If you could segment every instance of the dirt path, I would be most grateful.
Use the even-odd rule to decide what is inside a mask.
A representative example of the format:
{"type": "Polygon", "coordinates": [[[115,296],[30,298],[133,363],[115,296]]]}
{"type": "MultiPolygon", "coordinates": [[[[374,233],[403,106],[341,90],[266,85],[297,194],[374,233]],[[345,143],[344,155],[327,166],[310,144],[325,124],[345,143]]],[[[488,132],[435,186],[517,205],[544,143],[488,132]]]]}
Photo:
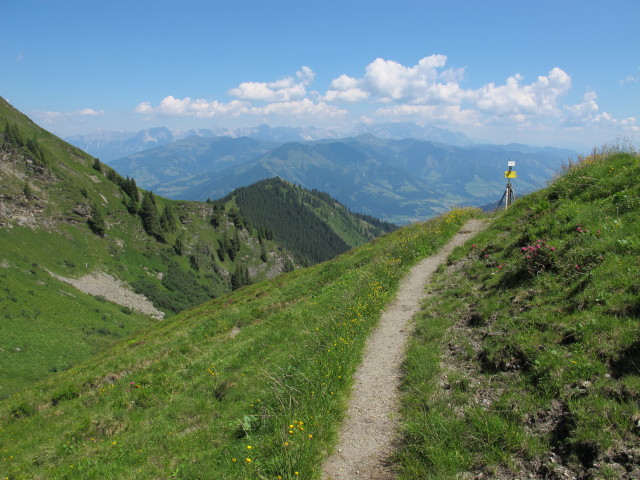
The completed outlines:
{"type": "Polygon", "coordinates": [[[380,322],[367,343],[362,363],[355,374],[355,382],[345,422],[339,435],[339,442],[333,455],[326,460],[323,469],[325,479],[393,480],[395,476],[388,459],[397,428],[398,390],[406,343],[413,330],[411,319],[418,311],[424,295],[425,286],[440,263],[444,261],[455,247],[461,245],[484,227],[481,220],[472,220],[463,226],[456,236],[437,253],[425,259],[413,268],[401,283],[397,297],[382,315],[380,322]]]}

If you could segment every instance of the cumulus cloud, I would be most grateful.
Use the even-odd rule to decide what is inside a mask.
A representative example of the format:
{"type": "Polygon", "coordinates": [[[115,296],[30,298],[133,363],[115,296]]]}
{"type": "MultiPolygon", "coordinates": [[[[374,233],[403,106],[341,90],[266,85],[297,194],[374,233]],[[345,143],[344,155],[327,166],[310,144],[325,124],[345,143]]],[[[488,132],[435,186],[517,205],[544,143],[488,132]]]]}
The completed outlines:
{"type": "Polygon", "coordinates": [[[386,103],[396,102],[414,104],[437,103],[456,103],[460,101],[462,92],[458,84],[463,75],[464,69],[444,69],[447,59],[445,55],[432,55],[422,58],[414,67],[407,67],[395,61],[378,58],[366,66],[364,75],[360,78],[354,78],[343,74],[332,81],[330,87],[325,95],[325,100],[330,101],[356,102],[369,99],[379,102],[386,103]]]}
{"type": "Polygon", "coordinates": [[[523,77],[518,74],[508,78],[505,85],[497,86],[491,83],[475,91],[468,92],[468,100],[480,110],[495,115],[509,115],[520,116],[529,114],[558,116],[561,112],[558,103],[559,98],[568,92],[571,87],[571,77],[558,67],[551,69],[548,76],[539,76],[536,82],[526,85],[522,83],[523,77]]]}
{"type": "Polygon", "coordinates": [[[163,99],[158,106],[152,106],[150,102],[142,102],[136,106],[135,111],[150,118],[157,116],[183,116],[204,117],[249,115],[297,117],[319,119],[328,119],[341,117],[347,114],[347,111],[324,101],[314,101],[307,97],[317,95],[316,92],[308,92],[307,88],[313,81],[315,77],[315,71],[304,65],[295,75],[271,82],[242,82],[239,86],[228,91],[229,95],[237,98],[229,102],[209,101],[202,99],[194,99],[187,97],[180,99],[170,95],[163,99]]]}
{"type": "Polygon", "coordinates": [[[303,66],[300,71],[296,72],[297,81],[292,77],[288,77],[272,82],[243,82],[237,87],[229,90],[228,94],[241,100],[275,102],[286,102],[297,99],[303,98],[307,93],[306,87],[313,81],[315,74],[309,67],[303,66]]]}
{"type": "Polygon", "coordinates": [[[597,93],[590,91],[584,95],[581,103],[564,107],[566,114],[564,118],[563,125],[570,127],[595,126],[612,127],[635,132],[640,132],[640,127],[636,125],[636,117],[630,117],[623,119],[617,119],[611,114],[607,112],[600,112],[600,108],[597,102],[597,93]]]}
{"type": "Polygon", "coordinates": [[[600,111],[595,92],[588,92],[580,102],[574,105],[565,105],[562,100],[572,88],[572,77],[559,67],[552,68],[548,73],[529,80],[517,72],[500,82],[491,82],[476,88],[463,88],[466,68],[450,68],[445,55],[431,55],[420,59],[415,65],[407,66],[393,60],[378,58],[366,65],[361,76],[338,75],[330,83],[323,95],[309,88],[317,76],[310,67],[302,66],[295,74],[269,82],[246,81],[227,91],[232,101],[209,100],[166,96],[156,107],[149,102],[139,103],[134,111],[149,118],[160,116],[220,117],[257,116],[287,119],[294,123],[298,119],[324,120],[343,119],[358,110],[358,115],[367,121],[393,121],[410,119],[420,122],[429,122],[445,125],[488,127],[548,130],[561,126],[572,128],[580,126],[607,126],[637,131],[636,118],[617,119],[609,113],[600,111]]]}
{"type": "Polygon", "coordinates": [[[135,109],[136,112],[151,118],[158,116],[187,116],[209,118],[227,115],[236,117],[243,114],[254,115],[282,115],[320,119],[334,118],[346,115],[347,111],[323,102],[316,103],[307,98],[285,102],[277,102],[269,103],[263,106],[253,106],[247,102],[236,100],[227,103],[200,99],[192,100],[189,96],[179,100],[171,95],[163,99],[157,107],[153,107],[149,102],[140,103],[135,109]]]}
{"type": "Polygon", "coordinates": [[[178,99],[170,95],[164,98],[157,107],[153,107],[149,102],[143,102],[137,105],[135,109],[136,112],[150,117],[161,116],[188,116],[208,118],[214,117],[220,115],[227,115],[236,116],[248,111],[247,103],[235,100],[227,103],[215,101],[209,101],[202,99],[192,99],[188,96],[183,99],[178,99]]]}
{"type": "Polygon", "coordinates": [[[501,119],[511,121],[524,122],[534,115],[561,116],[562,110],[558,100],[571,89],[571,77],[560,68],[554,68],[545,76],[539,76],[534,82],[526,84],[522,75],[516,74],[506,79],[504,84],[489,83],[477,89],[463,89],[460,84],[464,78],[465,68],[446,68],[447,57],[443,55],[433,55],[423,58],[414,66],[408,67],[394,61],[378,58],[366,66],[363,76],[356,78],[343,74],[333,80],[324,97],[325,101],[358,102],[366,101],[393,104],[393,107],[379,109],[376,115],[387,116],[395,114],[402,116],[417,116],[421,114],[433,121],[449,114],[452,123],[478,122],[480,114],[484,114],[486,121],[501,119]],[[449,106],[454,108],[433,108],[436,106],[449,106]]]}

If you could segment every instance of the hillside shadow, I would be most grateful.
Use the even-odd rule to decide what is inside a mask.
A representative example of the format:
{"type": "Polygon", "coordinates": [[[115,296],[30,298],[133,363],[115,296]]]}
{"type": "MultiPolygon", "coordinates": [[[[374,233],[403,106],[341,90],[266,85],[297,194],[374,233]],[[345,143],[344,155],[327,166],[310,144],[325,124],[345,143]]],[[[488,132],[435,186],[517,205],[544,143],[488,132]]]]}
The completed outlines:
{"type": "Polygon", "coordinates": [[[610,366],[612,375],[616,378],[620,378],[626,375],[640,375],[640,340],[637,340],[629,346],[621,351],[619,356],[614,360],[611,361],[610,366]]]}

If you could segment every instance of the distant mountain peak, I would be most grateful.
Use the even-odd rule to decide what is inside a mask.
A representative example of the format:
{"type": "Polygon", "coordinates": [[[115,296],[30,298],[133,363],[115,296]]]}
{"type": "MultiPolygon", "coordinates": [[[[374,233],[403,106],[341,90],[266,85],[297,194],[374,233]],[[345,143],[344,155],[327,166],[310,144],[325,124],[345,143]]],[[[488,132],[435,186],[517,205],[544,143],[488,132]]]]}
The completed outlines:
{"type": "Polygon", "coordinates": [[[399,140],[409,138],[420,140],[436,142],[457,146],[467,146],[473,144],[462,132],[455,132],[431,125],[419,125],[413,122],[386,122],[388,123],[361,124],[355,127],[351,133],[354,136],[359,136],[364,134],[368,134],[381,139],[388,139],[399,140]]]}

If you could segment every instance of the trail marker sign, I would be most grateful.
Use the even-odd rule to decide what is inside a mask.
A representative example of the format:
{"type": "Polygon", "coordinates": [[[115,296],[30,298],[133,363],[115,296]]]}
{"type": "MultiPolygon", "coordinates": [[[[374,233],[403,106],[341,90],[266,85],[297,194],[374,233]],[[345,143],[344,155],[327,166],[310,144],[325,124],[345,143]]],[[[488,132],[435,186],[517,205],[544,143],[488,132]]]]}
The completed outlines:
{"type": "Polygon", "coordinates": [[[504,172],[504,177],[508,179],[505,191],[501,199],[496,208],[496,210],[499,208],[503,201],[505,202],[505,211],[508,207],[515,199],[515,194],[512,187],[511,182],[511,178],[517,178],[516,172],[513,168],[517,162],[510,160],[508,162],[508,170],[504,172]]]}

